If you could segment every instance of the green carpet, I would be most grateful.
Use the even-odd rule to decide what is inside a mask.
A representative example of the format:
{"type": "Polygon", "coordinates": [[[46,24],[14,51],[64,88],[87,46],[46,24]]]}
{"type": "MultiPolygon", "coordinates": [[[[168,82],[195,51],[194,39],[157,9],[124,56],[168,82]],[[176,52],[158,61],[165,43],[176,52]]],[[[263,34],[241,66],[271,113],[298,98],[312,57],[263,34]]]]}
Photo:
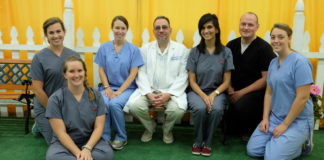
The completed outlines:
{"type": "MultiPolygon", "coordinates": [[[[191,155],[191,147],[193,139],[193,127],[187,126],[176,126],[174,130],[175,142],[168,145],[163,143],[161,126],[158,126],[157,131],[154,135],[152,142],[144,143],[140,142],[140,137],[144,129],[140,124],[131,124],[127,124],[128,140],[128,145],[121,151],[115,151],[115,160],[204,160],[208,159],[227,160],[254,160],[246,155],[245,152],[245,142],[241,141],[240,138],[234,137],[229,137],[226,145],[222,145],[220,141],[220,132],[217,132],[214,139],[213,152],[212,156],[208,158],[206,157],[191,155]]],[[[23,119],[13,118],[0,118],[0,160],[43,160],[45,157],[47,146],[42,137],[35,137],[31,134],[24,135],[24,128],[23,119]]],[[[300,157],[296,160],[317,160],[324,159],[324,130],[314,131],[314,142],[315,146],[313,152],[307,156],[300,157]]]]}

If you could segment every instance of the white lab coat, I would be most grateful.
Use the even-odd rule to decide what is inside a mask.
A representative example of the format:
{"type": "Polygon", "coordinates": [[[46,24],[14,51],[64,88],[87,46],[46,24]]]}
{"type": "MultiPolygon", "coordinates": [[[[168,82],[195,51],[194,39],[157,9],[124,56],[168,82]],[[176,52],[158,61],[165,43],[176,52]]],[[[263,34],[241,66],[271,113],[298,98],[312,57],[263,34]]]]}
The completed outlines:
{"type": "MultiPolygon", "coordinates": [[[[163,93],[169,93],[173,95],[171,98],[173,100],[178,104],[180,108],[186,110],[187,108],[187,100],[185,90],[188,84],[188,74],[186,68],[188,53],[189,50],[183,45],[174,41],[170,41],[169,48],[167,55],[168,56],[167,61],[166,70],[166,82],[170,87],[167,89],[157,89],[163,93]]],[[[139,69],[136,81],[138,87],[130,97],[123,110],[128,113],[131,106],[139,97],[148,93],[152,93],[154,89],[152,87],[156,61],[157,50],[158,49],[157,40],[145,45],[141,49],[141,53],[145,64],[141,67],[139,69]]]]}

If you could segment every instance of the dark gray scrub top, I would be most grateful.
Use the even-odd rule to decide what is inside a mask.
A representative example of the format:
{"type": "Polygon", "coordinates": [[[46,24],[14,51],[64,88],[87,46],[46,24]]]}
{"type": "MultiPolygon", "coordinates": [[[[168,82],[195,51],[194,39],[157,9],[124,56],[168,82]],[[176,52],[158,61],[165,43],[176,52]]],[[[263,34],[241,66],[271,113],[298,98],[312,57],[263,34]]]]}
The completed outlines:
{"type": "MultiPolygon", "coordinates": [[[[33,80],[38,80],[43,82],[44,84],[43,88],[48,97],[49,97],[58,89],[62,87],[63,87],[64,83],[63,66],[65,59],[71,56],[80,57],[80,55],[76,52],[70,49],[64,47],[61,56],[57,56],[53,51],[48,48],[45,48],[40,51],[34,57],[32,61],[31,68],[31,73],[30,73],[33,80]]],[[[41,105],[37,99],[38,98],[34,98],[35,113],[37,114],[38,109],[39,110],[43,110],[43,112],[45,112],[45,108],[41,106],[41,105]]]]}
{"type": "MultiPolygon", "coordinates": [[[[69,90],[65,87],[58,90],[49,98],[45,116],[48,118],[55,118],[63,120],[66,128],[66,131],[73,140],[79,147],[85,144],[89,139],[94,129],[94,125],[96,117],[101,115],[106,114],[106,109],[104,101],[101,95],[98,91],[94,90],[96,98],[94,101],[90,101],[88,97],[88,92],[86,88],[79,103],[69,90]]],[[[51,143],[59,141],[57,137],[54,132],[53,138],[51,143]]]]}
{"type": "Polygon", "coordinates": [[[223,82],[223,76],[225,72],[232,70],[234,70],[234,68],[232,56],[230,49],[226,47],[218,54],[209,54],[207,50],[205,50],[205,53],[199,53],[199,50],[195,47],[191,49],[186,68],[187,70],[192,72],[196,74],[196,79],[197,83],[204,93],[209,93],[213,91],[219,87],[223,82]]]}

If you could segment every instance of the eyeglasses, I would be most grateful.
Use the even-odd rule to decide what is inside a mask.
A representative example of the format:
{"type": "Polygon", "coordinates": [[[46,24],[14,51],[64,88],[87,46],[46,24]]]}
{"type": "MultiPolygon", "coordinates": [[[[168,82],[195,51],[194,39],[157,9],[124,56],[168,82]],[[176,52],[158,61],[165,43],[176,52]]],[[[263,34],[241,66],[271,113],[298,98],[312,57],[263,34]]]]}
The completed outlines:
{"type": "Polygon", "coordinates": [[[162,30],[160,29],[165,30],[166,30],[170,27],[166,25],[161,25],[163,26],[156,26],[155,25],[154,30],[162,30]]]}

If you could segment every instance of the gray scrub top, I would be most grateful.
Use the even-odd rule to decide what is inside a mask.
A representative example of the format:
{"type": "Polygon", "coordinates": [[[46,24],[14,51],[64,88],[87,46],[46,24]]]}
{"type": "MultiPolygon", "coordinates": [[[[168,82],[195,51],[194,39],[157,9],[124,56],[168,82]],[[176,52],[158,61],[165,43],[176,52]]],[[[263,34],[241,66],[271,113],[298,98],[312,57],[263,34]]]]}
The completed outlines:
{"type": "MultiPolygon", "coordinates": [[[[79,103],[69,90],[65,87],[58,90],[49,98],[47,107],[45,115],[48,118],[55,118],[63,120],[66,128],[66,131],[73,140],[79,147],[85,144],[89,139],[93,131],[96,117],[102,115],[106,113],[106,109],[104,101],[101,95],[98,91],[94,90],[95,94],[96,100],[90,101],[88,97],[88,92],[86,88],[79,103]]],[[[54,132],[51,144],[52,143],[59,141],[57,137],[54,132]]]]}
{"type": "Polygon", "coordinates": [[[225,46],[221,53],[215,54],[209,54],[207,50],[205,50],[205,53],[200,53],[197,47],[195,47],[191,49],[186,68],[187,70],[192,72],[196,74],[196,77],[197,83],[204,93],[209,93],[213,91],[218,88],[218,86],[222,84],[223,82],[223,76],[225,72],[235,69],[234,68],[231,50],[225,46]]]}
{"type": "MultiPolygon", "coordinates": [[[[76,52],[70,49],[64,47],[61,56],[57,56],[53,51],[48,48],[45,48],[40,51],[34,57],[31,64],[31,73],[30,73],[33,80],[38,80],[43,82],[44,84],[43,88],[48,97],[52,94],[58,89],[64,86],[64,78],[62,68],[63,70],[63,64],[66,58],[70,57],[71,56],[80,57],[80,55],[76,52]]],[[[37,99],[38,98],[34,98],[35,113],[37,114],[38,109],[40,108],[44,110],[45,110],[45,108],[40,106],[41,105],[37,99]]]]}

